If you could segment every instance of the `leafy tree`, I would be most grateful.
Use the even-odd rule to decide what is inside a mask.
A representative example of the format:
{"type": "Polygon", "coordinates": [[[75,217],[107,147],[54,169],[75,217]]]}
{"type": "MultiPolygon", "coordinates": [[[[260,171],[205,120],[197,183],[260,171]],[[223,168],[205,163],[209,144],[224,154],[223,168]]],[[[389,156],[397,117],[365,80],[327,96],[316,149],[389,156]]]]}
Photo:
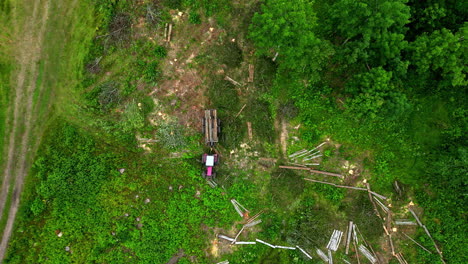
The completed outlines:
{"type": "Polygon", "coordinates": [[[351,110],[355,112],[359,118],[367,116],[374,118],[385,115],[394,117],[403,112],[409,108],[409,104],[405,94],[399,91],[396,86],[392,83],[392,72],[385,71],[382,67],[371,69],[368,73],[356,75],[352,81],[347,86],[347,90],[355,96],[349,101],[351,110]]]}
{"type": "Polygon", "coordinates": [[[284,0],[268,0],[262,7],[262,14],[256,13],[252,20],[252,24],[250,28],[250,37],[255,43],[258,55],[272,55],[278,51],[279,71],[286,72],[293,74],[299,74],[303,77],[306,76],[312,80],[319,80],[319,73],[327,63],[327,58],[334,52],[329,43],[318,38],[314,33],[314,29],[317,24],[317,20],[316,15],[313,10],[313,1],[305,0],[296,1],[293,5],[290,1],[284,0]]]}
{"type": "Polygon", "coordinates": [[[409,7],[405,5],[406,0],[386,0],[382,1],[364,0],[341,0],[336,2],[328,8],[326,15],[330,18],[331,22],[324,25],[328,30],[336,43],[340,46],[338,59],[345,64],[351,65],[357,62],[363,62],[367,63],[371,66],[382,66],[400,61],[399,60],[401,50],[405,48],[408,42],[404,41],[405,26],[409,21],[410,16],[409,7]]]}
{"type": "Polygon", "coordinates": [[[436,30],[440,30],[445,28],[454,32],[463,26],[463,22],[466,21],[466,10],[468,10],[468,2],[464,1],[448,0],[428,0],[424,1],[414,0],[409,0],[408,4],[411,9],[411,14],[412,20],[409,26],[410,30],[407,35],[407,38],[412,41],[419,35],[425,33],[431,33],[436,30]]]}
{"type": "MultiPolygon", "coordinates": [[[[429,80],[441,80],[438,85],[440,87],[451,87],[466,86],[468,82],[466,78],[467,66],[466,67],[467,55],[467,45],[464,38],[468,32],[468,24],[466,24],[455,35],[449,30],[445,29],[437,30],[430,34],[424,34],[420,36],[411,44],[410,48],[412,61],[421,82],[425,82],[429,80]]],[[[434,87],[426,87],[426,89],[430,89],[434,87]]]]}

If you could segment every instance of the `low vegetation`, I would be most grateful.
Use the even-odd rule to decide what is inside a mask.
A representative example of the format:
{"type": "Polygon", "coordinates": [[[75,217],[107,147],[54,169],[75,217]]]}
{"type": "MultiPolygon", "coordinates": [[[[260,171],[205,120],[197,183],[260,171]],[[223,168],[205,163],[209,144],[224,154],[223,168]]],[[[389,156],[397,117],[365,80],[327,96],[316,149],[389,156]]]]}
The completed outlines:
{"type": "MultiPolygon", "coordinates": [[[[303,177],[322,177],[277,167],[288,162],[287,156],[301,149],[312,149],[323,141],[318,169],[346,175],[345,179],[325,179],[332,182],[355,186],[368,181],[374,190],[389,197],[395,213],[402,218],[412,218],[407,209],[409,202],[415,203],[425,224],[442,250],[446,263],[466,263],[466,222],[467,128],[466,105],[466,15],[461,3],[424,3],[412,0],[382,1],[290,1],[282,0],[250,1],[114,1],[100,0],[70,11],[75,17],[74,32],[86,40],[79,43],[65,38],[65,48],[73,60],[45,65],[43,81],[57,98],[50,111],[54,114],[43,114],[48,126],[23,193],[21,206],[5,263],[166,263],[170,260],[180,263],[214,263],[227,259],[232,263],[310,263],[299,250],[279,250],[260,245],[230,246],[215,237],[219,234],[234,236],[243,224],[229,201],[234,198],[249,209],[251,215],[261,212],[262,223],[242,233],[242,241],[264,240],[278,245],[291,246],[299,245],[311,252],[324,247],[334,229],[345,231],[348,221],[354,221],[384,263],[397,263],[386,243],[380,221],[366,193],[303,181],[303,177]],[[212,150],[203,144],[200,123],[201,109],[217,108],[222,124],[220,143],[212,150]],[[209,150],[220,153],[221,163],[217,168],[217,188],[211,188],[201,176],[200,157],[209,150]],[[165,39],[165,26],[170,23],[173,29],[170,44],[165,39]],[[249,64],[254,70],[254,78],[249,81],[249,64]],[[393,189],[395,181],[401,186],[401,193],[393,189]]],[[[405,232],[434,253],[430,254],[400,236],[393,242],[410,263],[436,263],[440,260],[431,241],[421,228],[409,227],[405,232]]],[[[8,99],[8,80],[15,64],[0,51],[0,120],[5,119],[8,99]]],[[[340,250],[334,256],[354,262],[356,256],[340,250]]],[[[62,33],[49,32],[48,52],[59,49],[50,42],[62,33]]],[[[7,12],[9,1],[0,1],[0,14],[7,12]]],[[[6,128],[0,125],[0,144],[6,128]]]]}

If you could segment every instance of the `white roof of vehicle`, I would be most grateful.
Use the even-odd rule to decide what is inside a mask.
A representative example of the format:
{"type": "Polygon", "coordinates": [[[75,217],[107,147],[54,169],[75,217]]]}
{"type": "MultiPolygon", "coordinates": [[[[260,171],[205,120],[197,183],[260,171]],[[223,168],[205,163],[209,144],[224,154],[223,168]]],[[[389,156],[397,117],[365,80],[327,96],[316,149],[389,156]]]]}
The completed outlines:
{"type": "Polygon", "coordinates": [[[214,166],[214,156],[212,156],[208,155],[206,158],[206,166],[214,166]]]}

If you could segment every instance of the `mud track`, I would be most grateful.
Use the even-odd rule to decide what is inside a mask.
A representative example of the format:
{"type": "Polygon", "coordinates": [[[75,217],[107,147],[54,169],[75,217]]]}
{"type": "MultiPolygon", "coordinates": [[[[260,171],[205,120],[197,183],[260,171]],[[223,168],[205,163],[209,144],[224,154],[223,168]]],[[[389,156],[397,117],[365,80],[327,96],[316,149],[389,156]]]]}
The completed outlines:
{"type": "Polygon", "coordinates": [[[20,1],[19,6],[12,7],[13,27],[16,44],[14,54],[18,68],[12,81],[14,100],[10,106],[8,123],[12,124],[9,128],[9,135],[6,135],[5,141],[8,145],[5,154],[5,161],[0,198],[0,206],[1,220],[6,222],[0,245],[0,262],[5,256],[7,247],[13,228],[14,221],[19,207],[21,193],[25,177],[30,169],[31,151],[31,130],[37,120],[33,101],[34,93],[41,93],[43,86],[36,87],[38,74],[38,63],[41,58],[44,37],[47,27],[47,22],[49,15],[49,0],[43,0],[31,1],[20,1]],[[20,20],[26,16],[25,22],[20,20]]]}

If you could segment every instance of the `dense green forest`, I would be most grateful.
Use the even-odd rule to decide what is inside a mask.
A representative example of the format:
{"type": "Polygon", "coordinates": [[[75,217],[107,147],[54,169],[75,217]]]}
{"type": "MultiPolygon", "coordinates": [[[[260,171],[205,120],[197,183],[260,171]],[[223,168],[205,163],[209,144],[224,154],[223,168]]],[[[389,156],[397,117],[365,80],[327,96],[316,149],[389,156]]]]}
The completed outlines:
{"type": "MultiPolygon", "coordinates": [[[[420,217],[443,253],[445,263],[467,263],[467,197],[468,167],[467,122],[468,3],[463,1],[369,0],[267,0],[263,1],[193,0],[98,0],[84,2],[75,10],[77,18],[67,47],[68,56],[78,58],[61,67],[50,67],[45,82],[55,87],[51,95],[57,98],[47,115],[46,128],[24,188],[21,204],[5,263],[185,263],[215,263],[225,260],[235,263],[322,263],[314,249],[324,248],[334,228],[345,231],[349,220],[356,223],[382,263],[400,263],[391,254],[382,225],[366,193],[303,181],[309,174],[278,168],[288,162],[288,155],[302,149],[311,149],[325,141],[318,169],[347,175],[345,179],[324,179],[340,184],[364,187],[368,181],[373,190],[390,198],[389,203],[398,217],[413,219],[407,208],[410,202],[416,204],[420,217]],[[211,188],[201,176],[200,156],[211,149],[203,144],[200,120],[202,109],[218,109],[222,124],[221,139],[215,150],[221,155],[216,188],[211,188]],[[219,234],[235,235],[243,223],[232,206],[230,199],[237,199],[253,214],[261,212],[262,223],[241,235],[243,241],[265,240],[278,245],[301,246],[314,254],[311,261],[298,250],[280,250],[261,245],[228,245],[215,237],[219,234]],[[344,162],[354,164],[359,174],[350,176],[344,162]],[[254,78],[248,82],[250,64],[255,70],[254,78]],[[172,39],[167,40],[168,23],[172,28],[172,39]],[[395,191],[396,182],[402,191],[395,191]]],[[[422,228],[413,226],[401,229],[432,253],[425,251],[400,234],[394,234],[395,247],[411,263],[442,263],[431,241],[422,228]]],[[[341,249],[333,255],[337,263],[343,259],[357,264],[355,249],[347,255],[341,249]]],[[[0,118],[3,114],[9,86],[0,84],[0,118]]],[[[0,81],[12,72],[7,60],[0,57],[0,81]]]]}

